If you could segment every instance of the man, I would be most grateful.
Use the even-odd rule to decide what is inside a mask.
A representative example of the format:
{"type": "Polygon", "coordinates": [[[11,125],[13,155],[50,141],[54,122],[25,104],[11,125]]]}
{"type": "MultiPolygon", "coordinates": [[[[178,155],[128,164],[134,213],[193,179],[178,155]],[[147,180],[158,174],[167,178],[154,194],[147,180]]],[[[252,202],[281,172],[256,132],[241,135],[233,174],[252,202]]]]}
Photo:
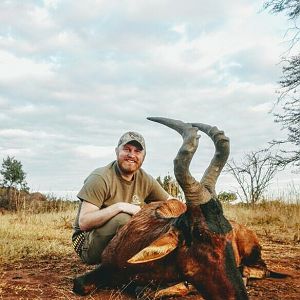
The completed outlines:
{"type": "Polygon", "coordinates": [[[75,224],[75,230],[72,239],[74,248],[85,264],[99,264],[101,261],[101,254],[108,243],[116,233],[118,229],[129,221],[132,215],[136,214],[144,203],[159,200],[167,200],[169,196],[158,183],[155,179],[146,173],[141,167],[145,157],[146,151],[144,138],[138,133],[134,132],[127,132],[120,138],[116,150],[116,160],[104,167],[96,169],[87,177],[82,188],[78,194],[78,198],[81,200],[75,224]]]}

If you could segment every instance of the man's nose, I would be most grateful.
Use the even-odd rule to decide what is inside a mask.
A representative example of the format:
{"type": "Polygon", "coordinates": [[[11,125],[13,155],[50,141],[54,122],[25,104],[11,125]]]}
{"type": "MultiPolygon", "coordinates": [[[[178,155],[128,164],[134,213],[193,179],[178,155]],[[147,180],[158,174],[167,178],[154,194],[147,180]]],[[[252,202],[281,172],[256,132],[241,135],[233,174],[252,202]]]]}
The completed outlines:
{"type": "Polygon", "coordinates": [[[133,151],[129,151],[128,154],[129,157],[134,157],[134,152],[133,151]]]}

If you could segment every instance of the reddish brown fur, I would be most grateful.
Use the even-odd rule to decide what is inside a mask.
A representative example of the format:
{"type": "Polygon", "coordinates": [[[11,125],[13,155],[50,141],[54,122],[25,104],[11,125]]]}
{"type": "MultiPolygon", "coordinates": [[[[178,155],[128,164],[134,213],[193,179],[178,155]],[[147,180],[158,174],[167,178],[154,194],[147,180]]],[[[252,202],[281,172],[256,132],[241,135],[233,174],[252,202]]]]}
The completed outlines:
{"type": "Polygon", "coordinates": [[[180,247],[178,251],[177,262],[184,275],[184,277],[198,289],[206,299],[224,299],[224,295],[226,295],[226,299],[235,299],[235,294],[230,282],[226,276],[225,263],[225,258],[226,236],[211,233],[208,229],[205,221],[200,209],[194,208],[190,211],[191,215],[192,223],[197,226],[194,230],[200,231],[194,234],[199,237],[194,239],[190,247],[180,247]]]}
{"type": "Polygon", "coordinates": [[[107,264],[122,270],[121,279],[116,276],[115,281],[119,281],[125,278],[129,281],[134,280],[142,285],[146,285],[150,282],[154,282],[158,284],[163,283],[176,282],[180,279],[174,263],[175,258],[173,252],[165,258],[166,259],[146,263],[138,266],[130,264],[126,261],[138,252],[150,244],[160,236],[165,233],[170,229],[171,225],[170,223],[171,219],[158,217],[156,211],[162,204],[162,202],[153,202],[143,207],[141,211],[132,218],[130,222],[121,228],[106,248],[102,255],[102,263],[107,264]]]}
{"type": "Polygon", "coordinates": [[[160,236],[165,233],[170,229],[170,218],[158,218],[155,210],[162,205],[162,202],[152,202],[151,204],[145,205],[141,211],[133,217],[129,223],[122,227],[106,248],[102,255],[102,262],[111,264],[113,261],[113,264],[121,268],[130,266],[126,261],[138,252],[150,244],[160,236]]]}
{"type": "Polygon", "coordinates": [[[233,229],[232,232],[232,237],[230,237],[234,251],[236,262],[238,266],[243,265],[253,266],[257,266],[267,271],[266,263],[261,259],[261,247],[257,235],[253,231],[249,229],[245,226],[238,223],[234,221],[230,221],[233,229]]]}
{"type": "Polygon", "coordinates": [[[165,202],[155,202],[145,206],[139,213],[135,215],[129,223],[123,226],[107,247],[102,256],[102,262],[122,270],[122,280],[134,280],[139,284],[147,284],[151,281],[157,284],[173,283],[182,280],[188,280],[192,283],[208,298],[218,299],[219,295],[226,293],[228,299],[234,299],[234,291],[231,287],[231,284],[226,276],[224,250],[227,242],[231,242],[235,250],[234,252],[237,262],[241,262],[245,256],[250,255],[253,247],[259,245],[256,235],[250,230],[239,224],[232,222],[233,227],[233,231],[226,235],[215,234],[208,230],[207,226],[201,211],[198,207],[193,207],[188,209],[191,223],[191,231],[193,238],[191,245],[187,246],[184,237],[177,249],[164,258],[139,265],[131,265],[126,261],[138,252],[146,247],[163,234],[170,230],[173,224],[174,218],[166,218],[161,216],[158,212],[167,210],[160,208],[165,202]]]}

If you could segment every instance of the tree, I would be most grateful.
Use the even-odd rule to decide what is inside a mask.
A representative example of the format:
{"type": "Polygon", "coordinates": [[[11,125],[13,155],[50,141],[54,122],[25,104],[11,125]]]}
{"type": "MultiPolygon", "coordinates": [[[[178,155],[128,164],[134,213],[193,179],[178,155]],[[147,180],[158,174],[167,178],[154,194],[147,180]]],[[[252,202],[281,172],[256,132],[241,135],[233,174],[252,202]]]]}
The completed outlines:
{"type": "Polygon", "coordinates": [[[233,175],[237,182],[242,192],[236,191],[241,200],[245,199],[246,203],[254,205],[256,203],[261,200],[266,189],[269,185],[271,181],[274,177],[277,171],[277,166],[273,164],[273,159],[274,159],[268,151],[262,151],[251,152],[244,157],[240,163],[237,163],[233,160],[227,163],[225,170],[229,173],[233,175]]]}
{"type": "Polygon", "coordinates": [[[236,193],[231,192],[227,192],[223,191],[218,194],[218,199],[223,203],[229,203],[234,201],[237,200],[237,196],[236,193]]]}
{"type": "Polygon", "coordinates": [[[286,139],[280,140],[273,140],[271,143],[272,146],[277,145],[281,148],[280,153],[276,155],[276,159],[274,162],[279,166],[284,167],[288,165],[293,165],[300,168],[300,99],[299,95],[300,77],[300,53],[296,51],[296,55],[290,55],[291,51],[300,41],[300,28],[297,24],[298,18],[300,14],[300,5],[299,0],[271,0],[265,2],[264,7],[265,9],[269,9],[271,13],[279,13],[284,12],[293,24],[288,30],[289,33],[292,32],[292,37],[290,41],[290,46],[287,52],[287,56],[282,55],[281,59],[283,64],[282,72],[282,76],[279,82],[280,87],[279,91],[279,96],[275,106],[276,108],[280,107],[281,111],[278,113],[273,110],[274,117],[275,117],[274,121],[281,124],[283,129],[287,130],[287,135],[286,139]],[[285,150],[280,146],[289,145],[290,150],[285,150]]]}
{"type": "Polygon", "coordinates": [[[9,189],[13,187],[16,188],[23,190],[28,190],[27,183],[25,180],[27,174],[23,171],[22,167],[23,167],[21,162],[17,160],[13,157],[8,156],[6,159],[3,159],[2,168],[0,172],[3,178],[1,182],[3,186],[8,188],[9,189]]]}
{"type": "Polygon", "coordinates": [[[160,176],[156,178],[156,181],[161,185],[159,186],[163,187],[163,184],[161,180],[161,177],[160,176]]]}
{"type": "Polygon", "coordinates": [[[164,189],[166,191],[172,196],[176,198],[183,199],[183,194],[181,189],[177,181],[172,176],[168,175],[166,175],[162,181],[160,176],[156,179],[158,182],[164,189]]]}

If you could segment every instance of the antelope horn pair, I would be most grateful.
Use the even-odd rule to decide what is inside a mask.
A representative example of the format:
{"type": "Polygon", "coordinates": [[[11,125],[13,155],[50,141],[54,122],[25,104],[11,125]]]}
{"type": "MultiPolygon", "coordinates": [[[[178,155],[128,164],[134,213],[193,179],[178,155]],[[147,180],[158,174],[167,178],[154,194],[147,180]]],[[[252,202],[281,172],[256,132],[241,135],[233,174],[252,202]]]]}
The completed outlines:
{"type": "Polygon", "coordinates": [[[223,131],[221,131],[216,127],[200,123],[185,123],[179,120],[175,120],[161,117],[148,117],[147,119],[167,126],[177,131],[183,137],[183,143],[177,154],[176,158],[174,160],[174,171],[176,179],[183,190],[188,205],[194,206],[208,202],[211,198],[216,197],[215,186],[218,178],[228,158],[230,150],[229,143],[229,139],[225,136],[223,131]],[[200,182],[196,181],[189,171],[189,167],[194,154],[197,149],[200,135],[196,134],[199,130],[207,134],[212,140],[215,146],[215,151],[214,156],[204,174],[200,182]]]}

